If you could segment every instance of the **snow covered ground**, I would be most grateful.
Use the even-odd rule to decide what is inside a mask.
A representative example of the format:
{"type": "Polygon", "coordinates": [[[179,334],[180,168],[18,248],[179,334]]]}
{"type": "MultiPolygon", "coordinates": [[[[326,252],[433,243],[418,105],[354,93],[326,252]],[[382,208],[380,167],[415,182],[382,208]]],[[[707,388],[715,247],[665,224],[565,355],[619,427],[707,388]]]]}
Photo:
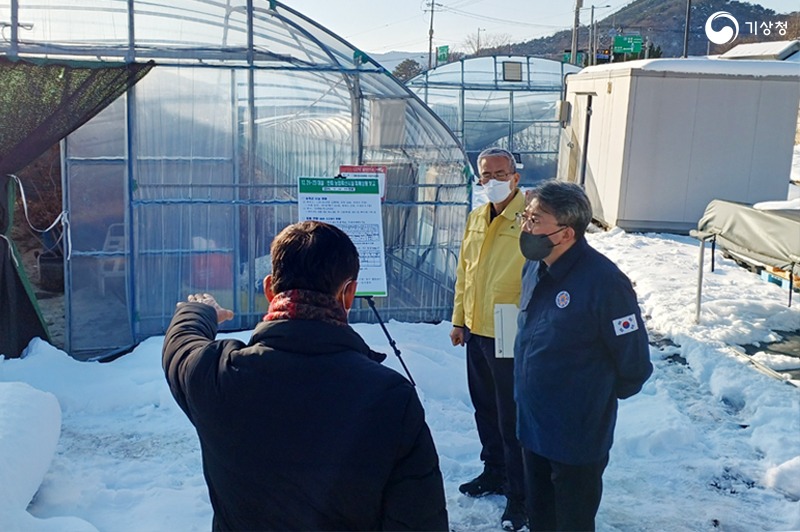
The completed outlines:
{"type": "MultiPolygon", "coordinates": [[[[630,234],[617,230],[588,236],[591,244],[615,260],[634,282],[651,336],[651,357],[656,370],[639,395],[622,402],[597,525],[600,531],[728,530],[737,531],[800,529],[800,389],[791,383],[767,376],[745,361],[737,346],[776,341],[783,331],[800,331],[800,296],[787,308],[787,292],[717,255],[715,273],[705,273],[701,324],[694,324],[698,243],[689,237],[658,234],[630,234]]],[[[154,337],[120,359],[106,364],[77,362],[47,343],[34,339],[23,359],[0,360],[0,530],[192,531],[210,529],[211,515],[195,432],[169,395],[160,366],[161,337],[154,337]],[[42,482],[30,505],[25,501],[42,482]]],[[[388,327],[416,381],[441,459],[452,529],[459,531],[497,531],[505,499],[495,496],[475,500],[461,496],[456,486],[480,472],[479,445],[466,385],[464,350],[449,345],[449,325],[387,323],[388,327]]],[[[373,348],[390,354],[387,364],[401,371],[378,324],[354,326],[373,348]]],[[[800,369],[800,359],[761,353],[758,360],[782,370],[800,369]]],[[[230,335],[247,339],[248,332],[230,335]]]]}

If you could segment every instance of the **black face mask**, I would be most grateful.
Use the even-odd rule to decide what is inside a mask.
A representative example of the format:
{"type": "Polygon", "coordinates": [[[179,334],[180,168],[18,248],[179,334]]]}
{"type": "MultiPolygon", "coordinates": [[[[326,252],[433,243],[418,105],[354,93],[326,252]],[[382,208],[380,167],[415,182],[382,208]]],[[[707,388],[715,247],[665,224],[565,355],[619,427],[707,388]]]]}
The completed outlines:
{"type": "Polygon", "coordinates": [[[525,258],[532,261],[538,261],[544,259],[550,254],[551,250],[555,245],[549,238],[551,236],[567,228],[562,226],[560,229],[548,234],[533,234],[526,231],[521,231],[519,240],[520,246],[520,250],[525,258]]]}

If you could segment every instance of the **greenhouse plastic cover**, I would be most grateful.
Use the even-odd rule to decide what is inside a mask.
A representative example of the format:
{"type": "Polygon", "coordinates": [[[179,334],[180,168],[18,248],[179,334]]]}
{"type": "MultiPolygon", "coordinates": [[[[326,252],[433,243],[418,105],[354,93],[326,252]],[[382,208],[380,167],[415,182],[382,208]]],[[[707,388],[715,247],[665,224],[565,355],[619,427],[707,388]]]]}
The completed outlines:
{"type": "MultiPolygon", "coordinates": [[[[279,2],[259,1],[246,2],[106,0],[102,1],[0,0],[0,24],[4,24],[0,53],[10,58],[155,63],[155,67],[129,92],[67,138],[62,145],[65,208],[69,213],[71,248],[65,279],[68,351],[108,354],[166,330],[176,302],[195,291],[210,291],[237,313],[228,329],[250,328],[262,318],[266,306],[259,285],[269,266],[269,244],[280,229],[297,220],[297,177],[334,176],[342,164],[387,166],[386,199],[382,207],[389,296],[375,300],[383,320],[434,321],[450,318],[456,261],[470,201],[471,171],[462,147],[442,120],[380,65],[336,35],[279,2]]],[[[353,321],[374,321],[376,317],[363,301],[350,312],[353,321]]]]}

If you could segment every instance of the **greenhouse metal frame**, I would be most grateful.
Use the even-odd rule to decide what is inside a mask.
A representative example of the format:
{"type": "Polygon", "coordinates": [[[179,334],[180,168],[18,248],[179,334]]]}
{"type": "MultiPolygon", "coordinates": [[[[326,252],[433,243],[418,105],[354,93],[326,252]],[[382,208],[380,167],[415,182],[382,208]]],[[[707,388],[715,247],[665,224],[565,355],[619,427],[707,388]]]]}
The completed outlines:
{"type": "MultiPolygon", "coordinates": [[[[177,302],[193,292],[210,292],[237,314],[225,330],[251,329],[267,310],[260,283],[270,269],[269,246],[275,234],[297,219],[297,178],[336,175],[341,164],[387,166],[386,195],[382,208],[389,296],[375,300],[383,320],[436,321],[450,318],[458,251],[470,205],[472,174],[466,155],[451,131],[421,100],[365,54],[296,11],[276,1],[177,0],[167,3],[136,0],[0,0],[0,54],[14,61],[33,60],[52,65],[154,62],[155,67],[124,95],[62,141],[62,176],[69,243],[65,261],[66,351],[83,358],[125,350],[148,337],[164,333],[177,302]]],[[[364,301],[351,310],[350,321],[373,321],[376,317],[364,301]]]]}
{"type": "Polygon", "coordinates": [[[409,80],[407,85],[420,97],[447,123],[464,147],[474,167],[477,163],[477,155],[487,147],[499,146],[509,150],[517,156],[522,185],[530,185],[537,181],[556,177],[560,124],[556,116],[556,104],[561,98],[565,74],[581,70],[575,66],[537,57],[508,55],[493,55],[466,58],[431,69],[409,80]]]}

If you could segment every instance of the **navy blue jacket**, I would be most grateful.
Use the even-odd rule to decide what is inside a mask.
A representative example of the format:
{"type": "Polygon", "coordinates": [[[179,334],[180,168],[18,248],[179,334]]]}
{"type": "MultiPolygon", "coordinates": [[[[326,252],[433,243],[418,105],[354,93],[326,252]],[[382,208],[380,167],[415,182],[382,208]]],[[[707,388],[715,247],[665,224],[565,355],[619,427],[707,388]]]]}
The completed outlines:
{"type": "Polygon", "coordinates": [[[218,328],[214,308],[194,302],[179,307],[166,334],[162,362],[173,397],[195,426],[201,444],[204,472],[214,513],[214,530],[448,530],[442,477],[436,452],[416,390],[403,376],[371,359],[369,347],[352,328],[308,320],[284,320],[259,323],[248,345],[233,339],[213,341],[218,328]]]}
{"type": "Polygon", "coordinates": [[[581,465],[603,460],[611,447],[617,412],[617,400],[629,397],[638,392],[652,373],[647,336],[635,293],[629,280],[612,262],[581,238],[555,262],[537,283],[538,270],[544,263],[527,261],[523,269],[522,292],[515,349],[515,397],[518,407],[518,437],[522,446],[539,455],[564,464],[581,465]]]}

